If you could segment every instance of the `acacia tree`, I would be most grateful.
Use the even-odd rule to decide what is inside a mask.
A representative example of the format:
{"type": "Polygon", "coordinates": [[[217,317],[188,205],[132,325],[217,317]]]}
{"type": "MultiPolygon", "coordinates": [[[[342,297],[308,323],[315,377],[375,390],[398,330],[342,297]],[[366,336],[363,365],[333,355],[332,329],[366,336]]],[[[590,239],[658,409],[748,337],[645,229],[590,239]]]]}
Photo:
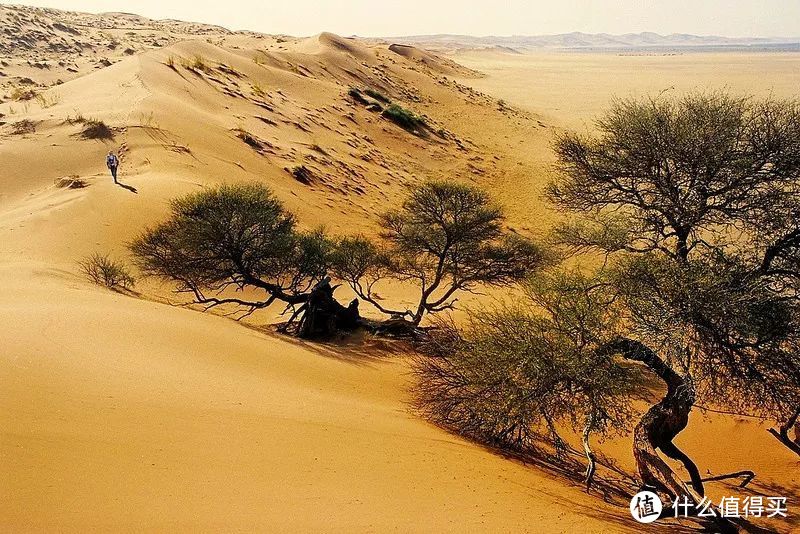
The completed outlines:
{"type": "MultiPolygon", "coordinates": [[[[798,191],[800,176],[800,106],[797,102],[733,97],[724,93],[704,93],[680,97],[617,101],[597,124],[595,135],[564,134],[555,143],[561,171],[549,188],[549,196],[560,209],[580,215],[559,228],[560,239],[576,250],[600,251],[610,259],[617,290],[626,309],[630,330],[599,350],[642,362],[666,383],[667,395],[644,415],[634,430],[634,452],[642,482],[676,496],[687,493],[681,482],[657,451],[681,462],[690,474],[695,500],[705,492],[698,467],[672,440],[687,425],[688,415],[697,398],[733,403],[741,412],[795,423],[800,402],[798,291],[800,280],[800,237],[798,191]]],[[[780,431],[781,440],[790,447],[786,431],[780,431]]]]}
{"type": "Polygon", "coordinates": [[[588,492],[594,476],[596,460],[590,441],[593,435],[607,435],[627,428],[632,418],[631,401],[640,388],[641,376],[637,368],[619,364],[612,351],[600,350],[617,337],[619,310],[605,283],[573,272],[539,276],[524,285],[525,299],[516,304],[504,303],[491,309],[467,311],[468,320],[462,329],[441,320],[423,347],[424,356],[417,358],[415,366],[419,379],[416,389],[417,407],[432,421],[469,437],[499,446],[524,451],[536,448],[537,435],[547,435],[560,456],[570,449],[556,428],[563,424],[581,433],[586,462],[585,483],[588,492]]]}
{"type": "Polygon", "coordinates": [[[503,230],[503,212],[481,189],[451,181],[432,180],[412,187],[401,208],[381,215],[381,241],[376,243],[364,237],[348,237],[338,243],[333,269],[338,277],[347,282],[359,297],[375,306],[380,311],[416,325],[420,323],[424,315],[454,308],[458,292],[473,292],[480,286],[506,286],[521,280],[546,262],[545,251],[531,241],[503,230]],[[413,309],[404,310],[383,305],[375,293],[375,285],[389,278],[413,283],[419,288],[419,296],[413,309]]]}
{"type": "Polygon", "coordinates": [[[226,305],[233,306],[240,318],[267,307],[277,301],[295,309],[294,317],[302,313],[300,333],[306,337],[327,334],[337,322],[353,323],[357,318],[357,307],[344,308],[334,300],[327,273],[331,244],[322,231],[303,232],[296,229],[296,220],[272,194],[268,187],[258,184],[240,184],[208,189],[174,200],[170,218],[156,227],[147,230],[130,245],[138,266],[144,273],[169,280],[177,284],[177,291],[190,294],[196,303],[204,305],[206,309],[226,305]],[[245,290],[253,297],[238,295],[245,290]]]}

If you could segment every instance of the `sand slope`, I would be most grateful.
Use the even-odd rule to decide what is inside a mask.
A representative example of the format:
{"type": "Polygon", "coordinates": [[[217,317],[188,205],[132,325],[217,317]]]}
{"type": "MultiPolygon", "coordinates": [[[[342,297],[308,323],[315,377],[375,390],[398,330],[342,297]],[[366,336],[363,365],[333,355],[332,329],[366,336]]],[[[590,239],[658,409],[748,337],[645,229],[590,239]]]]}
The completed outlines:
{"type": "MultiPolygon", "coordinates": [[[[0,141],[0,277],[11,289],[0,296],[3,348],[0,358],[0,502],[0,528],[6,531],[90,530],[495,531],[602,531],[619,511],[549,475],[503,459],[433,427],[413,415],[407,406],[409,371],[404,355],[357,342],[347,348],[300,344],[257,331],[222,318],[120,295],[87,284],[77,275],[76,260],[97,249],[125,258],[125,242],[167,213],[169,199],[202,186],[228,181],[265,180],[298,214],[303,225],[327,224],[333,230],[372,231],[375,214],[399,197],[404,186],[426,176],[452,176],[491,182],[506,164],[486,155],[507,142],[488,136],[470,140],[482,131],[469,117],[503,118],[490,99],[440,78],[437,71],[385,49],[325,34],[305,40],[279,40],[237,35],[224,45],[198,38],[124,58],[108,67],[45,90],[54,104],[5,102],[0,141]],[[425,114],[448,135],[425,139],[414,136],[345,98],[349,85],[370,86],[425,114]],[[76,117],[102,120],[114,130],[114,140],[85,140],[76,117]],[[121,151],[123,188],[112,185],[102,164],[109,149],[121,151]],[[306,164],[319,179],[310,185],[298,183],[284,168],[306,164]],[[53,180],[72,175],[88,184],[84,189],[61,189],[53,180]],[[237,136],[242,129],[261,141],[263,150],[256,150],[237,136]],[[35,131],[17,135],[13,126],[24,119],[35,123],[35,131]],[[208,69],[186,68],[198,56],[208,69]]],[[[526,127],[499,122],[503,135],[521,136],[542,127],[525,117],[526,127]]],[[[143,283],[146,294],[169,296],[169,288],[143,283]]]]}
{"type": "MultiPolygon", "coordinates": [[[[561,478],[501,457],[424,423],[408,407],[408,355],[369,339],[339,346],[300,343],[256,329],[274,319],[268,312],[254,317],[249,327],[222,318],[155,302],[172,296],[168,287],[144,280],[138,287],[145,299],[121,295],[84,283],[75,262],[95,250],[127,258],[125,242],[166,215],[171,198],[212,184],[256,180],[267,183],[308,228],[324,223],[332,233],[375,232],[377,213],[398,202],[406,186],[427,177],[450,177],[486,186],[507,208],[512,229],[532,235],[544,233],[554,218],[538,196],[552,163],[550,124],[535,111],[519,111],[452,79],[443,69],[455,67],[431,54],[325,34],[302,39],[241,34],[183,23],[158,23],[125,15],[115,36],[124,50],[127,31],[164,32],[161,43],[115,59],[110,67],[84,69],[50,89],[45,76],[36,86],[46,102],[0,102],[0,320],[0,529],[4,531],[265,531],[637,532],[624,506],[608,504],[561,478]],[[346,96],[350,87],[372,88],[429,119],[428,137],[412,135],[346,96]],[[114,130],[113,140],[82,139],[79,118],[102,120],[114,130]],[[103,164],[106,151],[121,152],[123,188],[112,184],[103,164]],[[304,164],[314,177],[310,184],[298,182],[287,169],[304,164]],[[53,181],[69,175],[86,182],[82,189],[60,189],[53,181]],[[32,121],[34,131],[15,133],[19,121],[32,121]]],[[[756,469],[761,491],[797,491],[797,462],[754,423],[695,414],[682,442],[705,470],[756,469]]],[[[60,12],[54,12],[29,53],[53,60],[60,52],[46,49],[60,12]]],[[[624,436],[606,443],[601,449],[631,471],[630,439],[624,436]]],[[[16,50],[7,58],[13,86],[29,70],[16,50]]],[[[93,39],[89,15],[72,15],[67,21],[81,21],[82,38],[93,39]]],[[[731,485],[711,484],[711,493],[730,492],[731,485]]],[[[388,296],[402,300],[408,296],[399,288],[388,296]]]]}
{"type": "Polygon", "coordinates": [[[160,530],[165,531],[466,531],[601,532],[613,509],[540,472],[496,457],[424,423],[406,411],[407,369],[401,356],[388,354],[375,347],[328,348],[279,339],[217,317],[125,297],[88,286],[71,274],[38,265],[7,264],[0,268],[0,281],[24,280],[0,298],[0,322],[15,325],[3,331],[6,348],[0,361],[0,417],[1,421],[0,526],[4,531],[160,530]]]}

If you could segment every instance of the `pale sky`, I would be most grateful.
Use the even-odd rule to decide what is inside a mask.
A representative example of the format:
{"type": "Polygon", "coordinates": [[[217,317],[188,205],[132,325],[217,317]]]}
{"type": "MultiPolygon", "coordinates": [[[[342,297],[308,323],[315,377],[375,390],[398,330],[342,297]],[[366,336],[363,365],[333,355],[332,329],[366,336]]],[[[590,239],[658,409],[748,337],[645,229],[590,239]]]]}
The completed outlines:
{"type": "Polygon", "coordinates": [[[341,35],[392,36],[443,33],[478,35],[531,35],[565,33],[575,31],[591,33],[621,33],[651,31],[663,34],[682,33],[736,37],[800,37],[800,0],[521,0],[349,0],[333,1],[311,0],[177,0],[24,0],[4,3],[17,3],[78,11],[96,12],[125,11],[153,18],[169,18],[217,24],[234,30],[245,29],[268,33],[282,33],[301,36],[330,31],[341,35]]]}

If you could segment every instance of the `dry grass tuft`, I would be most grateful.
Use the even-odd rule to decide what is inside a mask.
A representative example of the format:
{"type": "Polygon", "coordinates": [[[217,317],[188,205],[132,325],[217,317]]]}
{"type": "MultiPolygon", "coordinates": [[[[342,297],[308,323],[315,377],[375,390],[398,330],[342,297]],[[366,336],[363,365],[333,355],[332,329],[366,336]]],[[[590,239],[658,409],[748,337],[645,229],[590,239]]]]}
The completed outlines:
{"type": "Polygon", "coordinates": [[[24,119],[11,124],[11,130],[12,134],[17,135],[22,135],[31,133],[35,133],[37,123],[28,119],[24,119]]]}
{"type": "Polygon", "coordinates": [[[55,182],[56,187],[68,189],[79,189],[87,187],[89,183],[75,175],[72,176],[64,177],[56,179],[55,182]]]}
{"type": "Polygon", "coordinates": [[[94,119],[85,119],[83,128],[80,135],[85,139],[89,139],[110,140],[114,138],[114,131],[106,124],[103,121],[94,119]]]}

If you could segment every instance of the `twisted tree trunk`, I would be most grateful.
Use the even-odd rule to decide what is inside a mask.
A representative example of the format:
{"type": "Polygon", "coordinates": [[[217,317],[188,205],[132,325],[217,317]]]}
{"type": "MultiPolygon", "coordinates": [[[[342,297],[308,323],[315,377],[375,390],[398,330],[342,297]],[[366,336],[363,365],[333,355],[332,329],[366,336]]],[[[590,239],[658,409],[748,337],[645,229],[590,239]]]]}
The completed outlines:
{"type": "Polygon", "coordinates": [[[695,401],[695,390],[690,378],[681,376],[677,373],[653,351],[640,342],[628,339],[618,339],[607,344],[602,350],[607,354],[617,353],[630,360],[642,362],[664,381],[667,387],[667,392],[663,399],[649,409],[644,415],[634,429],[634,444],[633,449],[638,471],[644,485],[669,493],[675,499],[684,494],[696,504],[704,494],[704,487],[699,470],[694,462],[673,443],[673,439],[687,426],[689,413],[695,401]],[[659,449],[670,458],[681,462],[691,477],[692,491],[687,488],[673,470],[657,453],[659,449]]]}
{"type": "Polygon", "coordinates": [[[585,474],[585,482],[586,492],[589,492],[594,476],[596,469],[596,457],[590,446],[590,436],[595,424],[595,412],[591,410],[586,420],[582,436],[582,442],[585,455],[587,459],[587,466],[585,474]]]}
{"type": "Polygon", "coordinates": [[[330,337],[337,332],[354,330],[360,326],[360,318],[357,299],[353,300],[348,307],[341,305],[333,296],[336,287],[330,285],[330,279],[326,277],[313,288],[306,301],[295,313],[289,323],[299,314],[302,313],[297,332],[299,337],[306,339],[310,339],[330,337]]]}
{"type": "Polygon", "coordinates": [[[785,446],[800,456],[800,407],[798,407],[791,417],[777,430],[773,428],[768,429],[769,432],[785,446]],[[789,432],[794,426],[794,440],[789,436],[789,432]]]}

